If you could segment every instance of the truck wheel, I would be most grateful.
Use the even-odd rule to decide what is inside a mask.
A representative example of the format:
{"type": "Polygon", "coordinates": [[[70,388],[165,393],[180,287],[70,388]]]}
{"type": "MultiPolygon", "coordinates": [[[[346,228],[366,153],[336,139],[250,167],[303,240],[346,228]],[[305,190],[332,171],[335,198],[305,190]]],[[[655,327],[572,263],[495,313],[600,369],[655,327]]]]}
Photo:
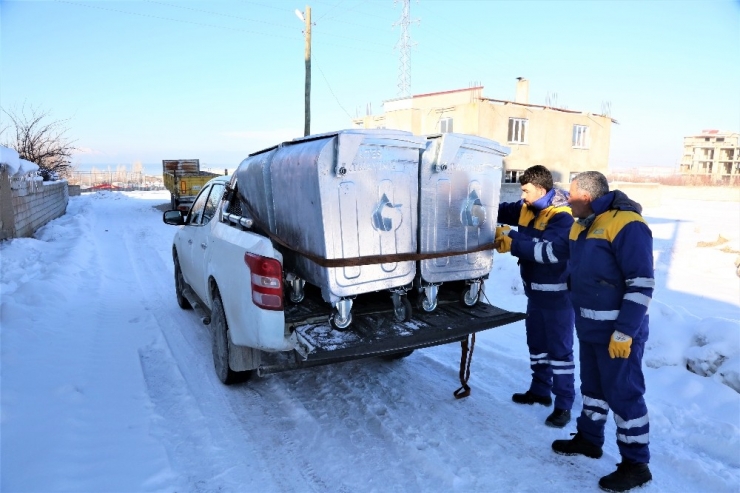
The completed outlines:
{"type": "Polygon", "coordinates": [[[217,293],[213,301],[213,308],[211,318],[211,325],[213,333],[213,345],[212,350],[215,370],[219,379],[223,384],[228,385],[246,380],[250,377],[252,372],[248,371],[244,372],[236,372],[232,370],[229,365],[229,348],[228,327],[222,301],[217,293]]]}
{"type": "Polygon", "coordinates": [[[178,305],[183,309],[190,309],[191,306],[187,299],[183,296],[183,292],[185,284],[181,269],[179,265],[179,261],[177,257],[175,257],[174,262],[174,267],[175,287],[176,297],[178,305]]]}
{"type": "Polygon", "coordinates": [[[177,201],[174,195],[175,194],[171,194],[171,204],[170,206],[172,210],[176,210],[177,208],[177,201]]]}
{"type": "Polygon", "coordinates": [[[415,350],[409,350],[407,351],[406,351],[389,355],[382,356],[381,358],[387,361],[393,361],[405,358],[411,355],[414,351],[415,350]]]}

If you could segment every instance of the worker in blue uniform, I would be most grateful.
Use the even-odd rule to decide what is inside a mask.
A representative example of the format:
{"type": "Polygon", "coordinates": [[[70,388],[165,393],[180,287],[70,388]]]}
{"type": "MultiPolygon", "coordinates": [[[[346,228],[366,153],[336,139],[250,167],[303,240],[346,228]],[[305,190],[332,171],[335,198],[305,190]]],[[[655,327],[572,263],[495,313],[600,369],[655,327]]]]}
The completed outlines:
{"type": "Polygon", "coordinates": [[[537,165],[526,169],[520,178],[522,194],[520,201],[500,204],[498,210],[498,223],[517,226],[517,231],[505,226],[497,228],[495,239],[498,253],[510,252],[519,259],[520,271],[527,300],[526,335],[532,373],[531,384],[526,392],[513,394],[512,401],[521,404],[541,404],[547,406],[552,404],[551,394],[555,394],[555,408],[545,421],[548,426],[563,428],[570,420],[574,396],[574,364],[573,359],[574,315],[567,288],[568,264],[568,237],[573,221],[567,201],[567,193],[554,187],[551,173],[545,166],[537,165]]]}
{"type": "Polygon", "coordinates": [[[641,207],[620,191],[609,191],[607,179],[601,173],[590,171],[577,175],[571,184],[569,202],[576,221],[570,232],[570,283],[577,335],[579,339],[580,371],[583,408],[577,420],[577,432],[571,440],[554,440],[552,447],[556,453],[571,455],[581,454],[593,458],[601,457],[607,413],[612,409],[617,429],[617,442],[621,457],[616,471],[600,479],[599,485],[603,490],[621,492],[644,484],[652,479],[649,467],[649,418],[644,398],[645,386],[642,368],[642,357],[648,334],[648,308],[654,288],[652,233],[641,214],[641,207]]]}

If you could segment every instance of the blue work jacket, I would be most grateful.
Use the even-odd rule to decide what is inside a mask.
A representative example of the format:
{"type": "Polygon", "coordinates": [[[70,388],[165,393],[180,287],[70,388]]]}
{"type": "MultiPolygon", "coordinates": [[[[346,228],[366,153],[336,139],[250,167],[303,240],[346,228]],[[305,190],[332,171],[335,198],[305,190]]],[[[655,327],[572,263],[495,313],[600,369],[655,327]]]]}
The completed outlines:
{"type": "Polygon", "coordinates": [[[575,222],[570,232],[570,273],[571,299],[575,312],[577,333],[580,340],[597,343],[607,343],[613,331],[617,330],[637,340],[648,340],[648,321],[647,312],[654,288],[653,247],[651,231],[641,215],[641,207],[617,189],[593,201],[591,206],[595,213],[588,218],[575,222]]]}
{"type": "Polygon", "coordinates": [[[512,230],[509,234],[511,240],[511,254],[519,258],[520,271],[526,295],[541,308],[555,309],[567,306],[568,296],[567,280],[568,276],[568,235],[574,221],[567,200],[567,192],[557,189],[552,189],[543,197],[529,206],[522,201],[499,204],[498,219],[499,223],[517,226],[519,230],[512,230]]]}

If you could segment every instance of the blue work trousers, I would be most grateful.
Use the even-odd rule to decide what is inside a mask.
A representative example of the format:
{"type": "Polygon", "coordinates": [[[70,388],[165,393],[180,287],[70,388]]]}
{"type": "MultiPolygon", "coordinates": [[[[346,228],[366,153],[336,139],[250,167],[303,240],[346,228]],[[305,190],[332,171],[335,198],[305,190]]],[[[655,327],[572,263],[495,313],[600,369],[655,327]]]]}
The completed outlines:
{"type": "Polygon", "coordinates": [[[633,340],[629,358],[610,358],[607,344],[580,341],[580,366],[581,388],[584,406],[581,414],[577,420],[577,430],[592,443],[602,446],[604,442],[604,429],[609,409],[613,411],[617,429],[617,442],[622,458],[630,462],[648,463],[650,458],[649,447],[649,422],[647,409],[644,399],[645,386],[642,368],[642,359],[645,342],[633,340]]]}
{"type": "Polygon", "coordinates": [[[527,342],[530,353],[530,364],[532,371],[532,380],[529,391],[536,395],[545,396],[555,395],[555,407],[559,409],[570,410],[573,404],[575,394],[574,385],[574,376],[575,366],[573,360],[574,322],[574,314],[572,306],[569,301],[562,308],[554,309],[543,309],[538,307],[530,300],[527,305],[527,318],[525,322],[527,342]]]}

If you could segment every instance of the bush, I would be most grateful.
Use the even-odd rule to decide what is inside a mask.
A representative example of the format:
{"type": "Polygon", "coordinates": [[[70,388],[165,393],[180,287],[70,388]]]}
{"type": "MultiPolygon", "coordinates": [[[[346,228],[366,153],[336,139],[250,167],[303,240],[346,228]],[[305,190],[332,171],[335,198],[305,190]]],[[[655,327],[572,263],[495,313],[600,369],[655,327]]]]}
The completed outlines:
{"type": "Polygon", "coordinates": [[[13,110],[0,109],[4,113],[8,116],[11,123],[0,129],[0,134],[3,138],[2,145],[16,150],[21,158],[37,164],[45,181],[56,175],[65,175],[69,168],[72,154],[76,149],[73,144],[66,136],[68,129],[66,125],[69,120],[50,120],[50,112],[38,108],[28,107],[24,104],[19,111],[13,110]]]}

